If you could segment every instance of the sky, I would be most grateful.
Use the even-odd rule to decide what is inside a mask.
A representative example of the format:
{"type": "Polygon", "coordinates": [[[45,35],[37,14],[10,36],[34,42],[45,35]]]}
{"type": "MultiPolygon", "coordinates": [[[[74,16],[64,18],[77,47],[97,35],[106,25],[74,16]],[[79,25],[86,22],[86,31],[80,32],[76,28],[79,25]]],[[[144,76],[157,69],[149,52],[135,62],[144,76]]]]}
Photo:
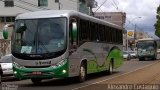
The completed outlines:
{"type": "Polygon", "coordinates": [[[128,30],[133,30],[135,27],[136,24],[136,30],[141,31],[142,31],[149,34],[150,35],[155,36],[154,34],[155,30],[153,25],[156,23],[156,14],[157,8],[160,4],[160,0],[95,0],[98,2],[98,7],[94,9],[93,10],[93,11],[102,12],[125,12],[126,14],[126,19],[125,28],[128,30]],[[102,5],[102,3],[105,1],[106,1],[105,4],[102,5]],[[97,9],[100,5],[101,7],[101,8],[97,10],[97,9]]]}

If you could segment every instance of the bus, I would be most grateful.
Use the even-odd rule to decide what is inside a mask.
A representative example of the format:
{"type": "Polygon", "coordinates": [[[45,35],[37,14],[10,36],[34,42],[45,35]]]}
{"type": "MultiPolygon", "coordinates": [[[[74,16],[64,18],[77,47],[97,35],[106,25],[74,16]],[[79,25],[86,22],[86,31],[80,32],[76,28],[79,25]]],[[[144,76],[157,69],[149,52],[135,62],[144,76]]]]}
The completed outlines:
{"type": "Polygon", "coordinates": [[[139,39],[136,44],[137,48],[137,55],[139,59],[139,61],[148,59],[149,61],[149,59],[154,60],[158,59],[157,58],[157,44],[156,40],[155,40],[151,38],[142,38],[144,39],[139,39]]]}
{"type": "Polygon", "coordinates": [[[75,11],[69,10],[48,10],[46,11],[42,11],[30,12],[18,15],[15,20],[13,33],[12,35],[11,52],[13,56],[13,69],[15,77],[21,79],[30,79],[35,84],[39,84],[43,79],[58,78],[77,77],[78,82],[84,82],[87,74],[95,73],[105,71],[112,74],[113,70],[123,65],[123,53],[122,55],[123,41],[122,35],[123,33],[123,29],[117,25],[95,18],[75,11]]]}

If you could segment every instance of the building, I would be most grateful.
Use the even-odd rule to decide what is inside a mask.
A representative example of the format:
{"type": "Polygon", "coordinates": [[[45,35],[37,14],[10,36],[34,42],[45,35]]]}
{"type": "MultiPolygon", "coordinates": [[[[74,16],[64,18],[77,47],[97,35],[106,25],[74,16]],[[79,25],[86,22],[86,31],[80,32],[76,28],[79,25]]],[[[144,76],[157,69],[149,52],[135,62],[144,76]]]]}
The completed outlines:
{"type": "Polygon", "coordinates": [[[136,39],[141,39],[146,38],[150,38],[150,36],[146,33],[142,31],[136,31],[136,39]]]}
{"type": "Polygon", "coordinates": [[[94,16],[100,19],[102,19],[109,22],[113,23],[120,26],[120,27],[124,28],[124,26],[126,19],[126,13],[122,12],[98,12],[94,13],[94,16]]]}
{"type": "Polygon", "coordinates": [[[16,16],[19,14],[32,11],[45,10],[74,10],[79,11],[81,12],[89,15],[92,10],[92,7],[93,9],[95,5],[94,4],[95,0],[0,0],[0,13],[1,11],[0,16],[0,31],[2,31],[2,29],[5,24],[9,24],[14,22],[16,16]]]}
{"type": "MultiPolygon", "coordinates": [[[[91,9],[94,4],[91,4],[96,1],[94,0],[0,0],[0,32],[2,32],[3,28],[5,24],[11,24],[15,21],[15,17],[19,14],[27,12],[37,11],[42,10],[72,10],[79,11],[86,14],[90,14],[91,9]]],[[[1,48],[2,49],[5,49],[1,46],[8,46],[6,45],[2,45],[6,42],[0,38],[0,52],[2,52],[1,48]]],[[[11,38],[11,35],[12,29],[11,27],[9,31],[9,36],[8,40],[12,39],[11,38]]],[[[0,35],[2,35],[2,33],[0,33],[0,35]]],[[[0,36],[1,37],[3,36],[0,36]]]]}

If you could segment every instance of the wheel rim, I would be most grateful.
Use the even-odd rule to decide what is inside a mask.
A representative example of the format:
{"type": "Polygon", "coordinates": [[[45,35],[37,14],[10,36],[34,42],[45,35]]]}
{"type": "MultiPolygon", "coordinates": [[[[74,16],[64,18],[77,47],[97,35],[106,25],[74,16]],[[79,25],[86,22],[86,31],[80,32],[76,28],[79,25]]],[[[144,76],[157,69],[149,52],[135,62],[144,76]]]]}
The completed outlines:
{"type": "Polygon", "coordinates": [[[80,70],[80,76],[82,80],[85,78],[85,68],[82,66],[80,70]]]}
{"type": "Polygon", "coordinates": [[[0,74],[0,84],[2,81],[2,76],[0,74]]]}
{"type": "Polygon", "coordinates": [[[110,63],[110,73],[114,72],[113,71],[112,63],[110,63]]]}

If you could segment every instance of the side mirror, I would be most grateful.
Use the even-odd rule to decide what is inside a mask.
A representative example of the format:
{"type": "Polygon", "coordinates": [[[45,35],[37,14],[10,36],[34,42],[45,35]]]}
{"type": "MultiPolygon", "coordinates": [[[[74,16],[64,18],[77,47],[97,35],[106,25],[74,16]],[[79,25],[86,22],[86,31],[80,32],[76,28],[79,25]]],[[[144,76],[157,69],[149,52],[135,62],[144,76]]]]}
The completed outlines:
{"type": "Polygon", "coordinates": [[[4,39],[8,39],[8,27],[14,27],[14,24],[6,24],[3,28],[3,37],[4,39]]]}
{"type": "Polygon", "coordinates": [[[3,29],[3,37],[4,39],[8,39],[8,29],[9,28],[5,27],[3,29]]]}
{"type": "Polygon", "coordinates": [[[73,41],[75,42],[77,39],[77,24],[78,23],[74,22],[72,24],[72,31],[73,41]]]}

